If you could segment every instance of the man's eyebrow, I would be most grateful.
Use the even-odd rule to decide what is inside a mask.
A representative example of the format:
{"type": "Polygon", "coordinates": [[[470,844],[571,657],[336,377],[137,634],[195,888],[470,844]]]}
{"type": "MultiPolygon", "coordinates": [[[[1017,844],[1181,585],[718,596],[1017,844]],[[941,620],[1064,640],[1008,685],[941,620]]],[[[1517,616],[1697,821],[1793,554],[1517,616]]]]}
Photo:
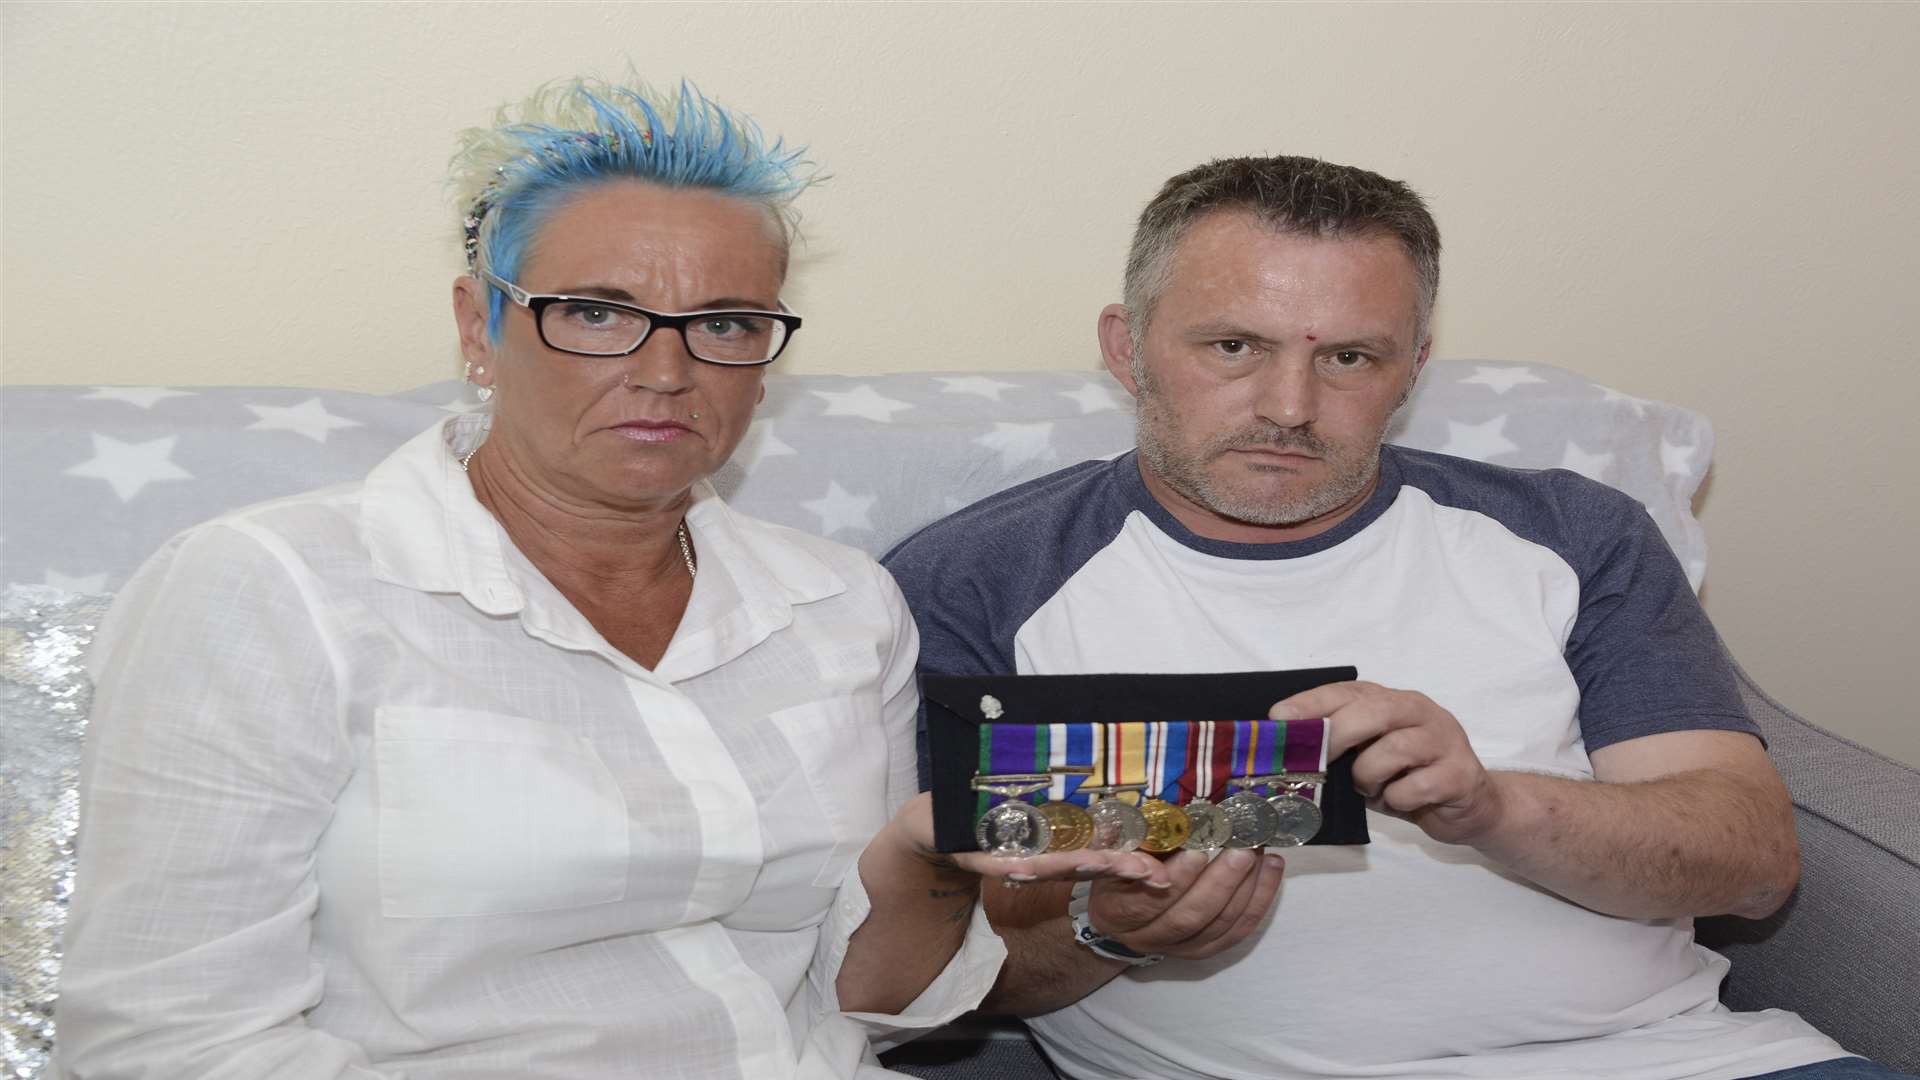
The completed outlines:
{"type": "Polygon", "coordinates": [[[1320,346],[1326,351],[1346,351],[1350,350],[1365,351],[1388,356],[1395,355],[1400,348],[1398,339],[1391,335],[1382,336],[1366,336],[1342,340],[1330,340],[1320,346]]]}
{"type": "Polygon", "coordinates": [[[1266,344],[1274,343],[1274,339],[1238,324],[1226,322],[1213,322],[1193,325],[1185,329],[1184,335],[1193,339],[1218,340],[1238,340],[1266,344]]]}

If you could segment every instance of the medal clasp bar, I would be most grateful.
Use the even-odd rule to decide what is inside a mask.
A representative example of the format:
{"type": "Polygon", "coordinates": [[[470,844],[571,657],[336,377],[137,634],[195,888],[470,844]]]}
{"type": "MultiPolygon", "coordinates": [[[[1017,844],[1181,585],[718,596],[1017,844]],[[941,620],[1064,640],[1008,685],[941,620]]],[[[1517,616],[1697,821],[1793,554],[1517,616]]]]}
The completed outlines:
{"type": "Polygon", "coordinates": [[[1311,785],[1325,785],[1327,775],[1323,772],[1284,772],[1231,778],[1236,786],[1247,788],[1262,788],[1294,790],[1311,785]]]}
{"type": "Polygon", "coordinates": [[[1050,774],[992,774],[988,775],[977,775],[970,780],[971,790],[984,791],[1010,797],[1032,793],[1048,787],[1053,782],[1050,774]]]}

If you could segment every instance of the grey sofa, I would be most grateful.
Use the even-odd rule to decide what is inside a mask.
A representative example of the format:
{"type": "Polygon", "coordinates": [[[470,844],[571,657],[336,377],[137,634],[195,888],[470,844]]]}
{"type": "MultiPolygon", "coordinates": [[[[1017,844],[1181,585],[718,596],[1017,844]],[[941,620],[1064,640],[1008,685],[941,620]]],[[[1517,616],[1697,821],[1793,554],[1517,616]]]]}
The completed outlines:
{"type": "MultiPolygon", "coordinates": [[[[51,705],[35,625],[22,613],[47,597],[93,596],[91,612],[171,533],[243,504],[355,478],[435,419],[475,404],[451,381],[392,396],[284,387],[156,388],[0,387],[0,584],[9,601],[0,616],[0,946],[0,1075],[34,1080],[46,1058],[64,869],[71,866],[71,792],[84,697],[69,694],[51,705]]],[[[1032,371],[846,377],[773,375],[755,426],[716,483],[736,507],[880,553],[914,529],[983,495],[1073,462],[1120,451],[1132,443],[1129,402],[1102,372],[1032,371]]],[[[1703,920],[1699,936],[1734,960],[1725,999],[1737,1008],[1786,1007],[1802,1013],[1851,1049],[1911,1070],[1920,1063],[1920,774],[1814,727],[1775,704],[1748,681],[1749,700],[1797,802],[1806,870],[1797,896],[1771,920],[1703,920]]],[[[1645,505],[1698,586],[1707,568],[1705,541],[1691,505],[1712,455],[1712,428],[1697,413],[1620,393],[1544,365],[1435,360],[1392,435],[1396,442],[1526,467],[1572,467],[1630,492],[1645,505]]],[[[887,1061],[916,1076],[1042,1078],[1053,1075],[1016,1025],[962,1026],[893,1051],[887,1061]]]]}

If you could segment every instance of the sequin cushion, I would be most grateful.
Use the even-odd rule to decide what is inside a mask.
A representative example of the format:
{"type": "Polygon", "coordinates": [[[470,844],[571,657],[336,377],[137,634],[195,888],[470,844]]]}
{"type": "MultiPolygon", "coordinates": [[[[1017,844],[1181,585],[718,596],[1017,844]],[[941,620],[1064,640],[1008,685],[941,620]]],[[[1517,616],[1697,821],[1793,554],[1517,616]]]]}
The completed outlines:
{"type": "Polygon", "coordinates": [[[0,1075],[27,1080],[43,1075],[54,1044],[53,1012],[61,954],[61,938],[73,882],[80,746],[92,693],[81,659],[110,600],[105,595],[72,593],[53,587],[10,585],[0,595],[0,1075]]]}

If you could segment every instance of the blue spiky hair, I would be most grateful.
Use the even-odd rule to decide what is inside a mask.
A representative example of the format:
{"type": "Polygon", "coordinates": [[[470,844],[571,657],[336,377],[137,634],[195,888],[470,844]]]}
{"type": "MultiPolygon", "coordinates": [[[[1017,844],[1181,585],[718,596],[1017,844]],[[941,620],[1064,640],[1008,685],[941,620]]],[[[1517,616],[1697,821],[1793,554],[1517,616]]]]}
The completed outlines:
{"type": "MultiPolygon", "coordinates": [[[[586,188],[609,180],[637,179],[669,187],[698,188],[760,203],[769,209],[785,240],[795,224],[793,198],[818,179],[802,149],[789,149],[777,138],[770,142],[753,121],[710,100],[685,80],[670,96],[642,84],[620,85],[597,80],[578,79],[544,86],[520,105],[501,109],[493,126],[462,132],[449,179],[463,214],[469,269],[481,264],[500,277],[515,281],[530,244],[550,215],[586,188]]],[[[489,336],[499,340],[506,294],[489,284],[489,336]]]]}

